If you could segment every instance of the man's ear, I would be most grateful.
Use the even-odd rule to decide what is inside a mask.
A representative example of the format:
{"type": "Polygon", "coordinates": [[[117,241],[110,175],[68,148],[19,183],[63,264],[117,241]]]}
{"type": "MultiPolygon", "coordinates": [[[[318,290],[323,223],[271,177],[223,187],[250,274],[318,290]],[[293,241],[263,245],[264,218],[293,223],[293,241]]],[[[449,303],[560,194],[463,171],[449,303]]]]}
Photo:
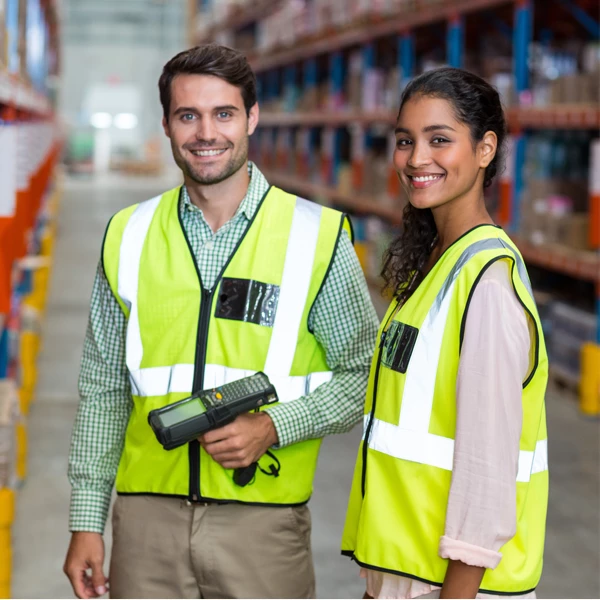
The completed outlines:
{"type": "Polygon", "coordinates": [[[251,107],[249,112],[248,121],[248,135],[252,135],[257,127],[259,120],[259,111],[260,113],[258,102],[251,107]]]}
{"type": "Polygon", "coordinates": [[[162,126],[165,134],[169,139],[170,137],[170,135],[168,123],[166,117],[163,116],[162,122],[162,126]]]}

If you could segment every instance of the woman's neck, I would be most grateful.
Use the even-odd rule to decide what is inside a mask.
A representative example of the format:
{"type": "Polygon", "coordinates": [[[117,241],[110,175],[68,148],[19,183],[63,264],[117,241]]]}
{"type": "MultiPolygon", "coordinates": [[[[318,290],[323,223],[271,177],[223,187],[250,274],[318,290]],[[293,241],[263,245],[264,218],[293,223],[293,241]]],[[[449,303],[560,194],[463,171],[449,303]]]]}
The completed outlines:
{"type": "Polygon", "coordinates": [[[479,225],[486,224],[494,225],[494,221],[486,209],[483,194],[479,197],[469,202],[451,202],[433,209],[433,215],[438,234],[438,240],[434,251],[440,255],[451,245],[464,234],[479,225]]]}

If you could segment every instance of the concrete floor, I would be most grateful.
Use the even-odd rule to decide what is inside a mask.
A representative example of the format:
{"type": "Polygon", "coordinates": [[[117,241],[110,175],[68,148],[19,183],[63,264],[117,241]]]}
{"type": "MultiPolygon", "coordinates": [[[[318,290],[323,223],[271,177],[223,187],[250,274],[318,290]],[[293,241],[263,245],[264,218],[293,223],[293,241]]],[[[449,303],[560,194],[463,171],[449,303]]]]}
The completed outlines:
{"type": "MultiPolygon", "coordinates": [[[[32,407],[29,423],[29,474],[18,495],[16,521],[13,532],[14,548],[13,597],[18,598],[70,598],[73,592],[61,570],[69,539],[68,526],[69,485],[65,474],[72,424],[78,400],[76,387],[81,350],[87,319],[89,297],[105,225],[112,214],[121,207],[149,198],[174,184],[174,180],[123,179],[112,177],[99,182],[67,180],[63,197],[49,303],[44,330],[44,345],[39,365],[40,373],[36,402],[32,407]]],[[[598,421],[582,419],[572,397],[552,389],[547,397],[550,438],[551,490],[547,537],[545,572],[537,592],[540,598],[600,598],[599,448],[598,421]]],[[[356,565],[339,555],[339,544],[353,467],[360,432],[357,428],[349,434],[327,438],[322,450],[311,507],[313,516],[313,542],[318,594],[320,598],[360,598],[365,590],[356,565]]],[[[110,534],[105,541],[110,548],[110,534]]]]}

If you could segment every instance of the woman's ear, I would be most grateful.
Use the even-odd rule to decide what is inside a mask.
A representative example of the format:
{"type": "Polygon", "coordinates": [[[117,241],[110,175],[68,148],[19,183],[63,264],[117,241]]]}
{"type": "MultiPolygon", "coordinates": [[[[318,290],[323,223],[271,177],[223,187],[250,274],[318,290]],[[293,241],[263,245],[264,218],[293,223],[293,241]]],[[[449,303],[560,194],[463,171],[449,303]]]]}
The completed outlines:
{"type": "Polygon", "coordinates": [[[487,131],[478,145],[478,148],[480,160],[480,168],[486,168],[492,161],[496,154],[498,141],[496,133],[492,131],[487,131]]]}

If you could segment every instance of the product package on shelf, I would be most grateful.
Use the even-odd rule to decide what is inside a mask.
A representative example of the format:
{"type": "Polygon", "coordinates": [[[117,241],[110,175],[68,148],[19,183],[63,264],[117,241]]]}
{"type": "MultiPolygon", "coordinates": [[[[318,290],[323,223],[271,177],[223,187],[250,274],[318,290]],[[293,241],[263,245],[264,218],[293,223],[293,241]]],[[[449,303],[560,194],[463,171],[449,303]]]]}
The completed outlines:
{"type": "Polygon", "coordinates": [[[365,148],[367,144],[367,133],[365,127],[359,124],[354,124],[351,129],[351,170],[350,183],[351,189],[360,192],[364,192],[365,184],[365,148]]]}
{"type": "Polygon", "coordinates": [[[336,130],[332,127],[327,127],[322,130],[320,161],[320,182],[327,186],[332,186],[334,183],[336,173],[334,164],[335,140],[336,130]]]}
{"type": "Polygon", "coordinates": [[[532,70],[532,87],[533,105],[538,106],[569,104],[597,104],[600,100],[600,42],[586,42],[572,40],[568,45],[555,47],[538,44],[532,44],[531,62],[532,70]]]}
{"type": "Polygon", "coordinates": [[[529,139],[525,170],[525,186],[521,198],[521,228],[519,235],[535,244],[560,244],[576,250],[589,250],[589,193],[588,184],[590,136],[587,132],[564,132],[558,135],[547,133],[537,133],[529,139]]]}
{"type": "Polygon", "coordinates": [[[292,132],[290,128],[282,127],[277,131],[276,152],[276,167],[280,172],[289,174],[294,172],[295,168],[294,161],[294,154],[292,151],[293,146],[292,139],[292,132]]]}
{"type": "Polygon", "coordinates": [[[296,158],[295,162],[296,168],[295,172],[302,180],[309,180],[313,167],[312,163],[314,159],[314,155],[311,151],[311,138],[313,134],[312,130],[308,128],[304,128],[299,131],[296,136],[296,158]]]}
{"type": "Polygon", "coordinates": [[[362,77],[363,58],[360,50],[355,50],[349,54],[348,63],[348,70],[345,82],[345,92],[347,107],[353,111],[359,111],[362,107],[362,98],[363,94],[362,77]]]}
{"type": "Polygon", "coordinates": [[[337,179],[337,191],[342,195],[348,197],[357,197],[358,189],[353,186],[353,171],[352,166],[348,163],[344,162],[339,165],[337,179]]]}

